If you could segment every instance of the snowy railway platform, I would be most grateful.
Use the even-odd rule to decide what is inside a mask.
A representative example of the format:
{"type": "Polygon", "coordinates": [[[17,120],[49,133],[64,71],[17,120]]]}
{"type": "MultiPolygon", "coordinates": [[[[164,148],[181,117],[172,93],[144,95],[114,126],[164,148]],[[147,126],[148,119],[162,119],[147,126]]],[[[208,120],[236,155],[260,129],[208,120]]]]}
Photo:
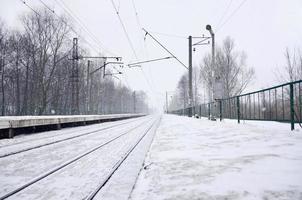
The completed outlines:
{"type": "Polygon", "coordinates": [[[273,122],[247,121],[239,124],[234,120],[225,120],[221,122],[216,122],[205,119],[198,119],[169,115],[164,115],[146,159],[144,168],[140,174],[131,196],[131,200],[218,200],[235,200],[240,199],[257,200],[261,199],[266,200],[302,200],[302,130],[288,131],[288,124],[273,122]]]}
{"type": "Polygon", "coordinates": [[[61,115],[39,116],[8,116],[0,117],[0,138],[13,138],[16,131],[21,130],[23,133],[25,130],[32,129],[34,130],[38,128],[42,128],[44,130],[59,129],[63,126],[64,127],[79,125],[84,125],[88,124],[104,122],[111,121],[126,119],[142,116],[146,114],[113,114],[109,115],[61,115]]]}

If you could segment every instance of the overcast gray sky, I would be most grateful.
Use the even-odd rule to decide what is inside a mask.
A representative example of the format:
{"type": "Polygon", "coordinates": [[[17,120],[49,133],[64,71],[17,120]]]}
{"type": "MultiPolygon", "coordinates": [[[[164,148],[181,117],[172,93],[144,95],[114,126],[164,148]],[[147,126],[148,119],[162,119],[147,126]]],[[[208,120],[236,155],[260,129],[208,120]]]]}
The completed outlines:
{"type": "MultiPolygon", "coordinates": [[[[144,34],[140,29],[144,26],[148,31],[168,34],[172,36],[153,34],[184,62],[188,64],[188,42],[186,38],[190,35],[194,36],[209,35],[205,29],[206,24],[211,24],[216,35],[217,44],[220,44],[225,37],[229,36],[235,40],[236,48],[245,51],[248,57],[247,64],[255,68],[256,79],[249,90],[253,90],[271,86],[276,83],[274,72],[285,63],[284,56],[285,47],[298,48],[302,47],[302,0],[168,0],[113,0],[115,5],[124,24],[134,48],[135,56],[125,35],[111,1],[112,0],[42,0],[46,4],[58,14],[66,12],[62,9],[63,5],[61,1],[65,3],[68,7],[103,44],[97,44],[77,25],[79,32],[97,48],[104,53],[110,55],[107,51],[123,57],[125,63],[168,56],[168,54],[149,38],[143,39],[144,34]],[[137,15],[135,13],[134,6],[136,7],[137,15]]],[[[142,70],[138,68],[126,69],[122,80],[134,89],[146,90],[151,97],[150,104],[163,104],[164,92],[175,90],[177,82],[186,69],[174,60],[168,60],[144,65],[142,70]]],[[[18,16],[24,12],[31,11],[19,0],[0,0],[0,17],[11,27],[19,27],[18,16]]],[[[203,54],[210,51],[210,46],[200,46],[194,54],[192,62],[196,65],[201,61],[203,54]]],[[[43,7],[42,1],[37,0],[24,0],[31,8],[43,7]]],[[[90,53],[97,54],[93,48],[90,53]]]]}

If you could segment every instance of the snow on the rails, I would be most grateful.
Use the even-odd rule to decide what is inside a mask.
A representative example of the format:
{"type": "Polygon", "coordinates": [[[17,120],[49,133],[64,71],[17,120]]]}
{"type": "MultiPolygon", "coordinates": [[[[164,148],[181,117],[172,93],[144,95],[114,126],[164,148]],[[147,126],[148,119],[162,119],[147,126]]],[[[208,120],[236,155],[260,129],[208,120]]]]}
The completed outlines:
{"type": "Polygon", "coordinates": [[[177,199],[181,200],[188,199],[192,200],[213,199],[302,199],[302,130],[290,131],[289,124],[274,122],[265,122],[245,121],[238,125],[235,120],[229,120],[213,122],[206,119],[196,119],[169,115],[165,115],[159,128],[145,162],[146,169],[142,170],[131,197],[132,200],[157,199],[177,199]]]}
{"type": "MultiPolygon", "coordinates": [[[[48,146],[23,153],[0,159],[0,196],[17,187],[42,174],[76,156],[83,153],[92,148],[107,141],[112,138],[136,127],[141,124],[145,126],[151,118],[147,116],[145,117],[123,121],[123,125],[118,126],[111,129],[107,129],[101,132],[98,131],[86,137],[82,137],[48,146]]],[[[91,178],[91,173],[84,174],[92,169],[97,170],[97,173],[92,174],[92,177],[97,177],[98,173],[103,171],[112,167],[110,163],[114,162],[114,158],[118,158],[123,151],[119,151],[123,146],[128,145],[131,139],[134,135],[139,134],[141,129],[137,129],[132,133],[111,144],[97,152],[91,157],[87,159],[83,159],[71,166],[76,166],[81,172],[67,173],[66,180],[62,177],[61,181],[67,184],[56,183],[48,187],[46,183],[40,188],[36,188],[36,191],[31,190],[31,196],[27,197],[28,194],[22,192],[14,197],[16,199],[32,199],[33,195],[36,198],[42,197],[46,194],[48,199],[56,199],[60,195],[68,195],[77,193],[72,189],[75,189],[77,184],[85,184],[86,181],[91,181],[97,183],[95,179],[91,178]],[[44,192],[39,193],[39,189],[44,189],[44,192]],[[99,155],[104,155],[105,157],[103,160],[99,155]],[[66,182],[70,181],[74,184],[72,185],[66,182]],[[50,192],[53,197],[48,197],[50,192]],[[54,188],[59,189],[56,192],[54,188]],[[83,160],[87,160],[87,162],[83,162],[83,160]],[[47,189],[49,193],[45,193],[47,189]],[[98,167],[93,167],[99,164],[98,167]]],[[[17,144],[13,147],[23,148],[24,145],[34,145],[42,141],[50,139],[48,134],[45,132],[44,134],[21,136],[11,140],[18,140],[17,144]],[[35,136],[39,136],[39,140],[35,140],[35,136]],[[30,142],[29,137],[34,141],[30,142]],[[21,140],[24,137],[28,139],[21,140]]],[[[82,127],[73,128],[69,130],[68,135],[73,134],[69,131],[72,130],[74,135],[89,131],[97,130],[101,127],[107,127],[112,124],[116,125],[122,122],[113,122],[96,125],[86,126],[87,130],[82,129],[82,127]]],[[[64,134],[55,133],[52,140],[61,139],[64,134]]],[[[88,187],[94,186],[91,184],[87,184],[88,187]]],[[[61,130],[65,134],[65,130],[61,130]]],[[[2,150],[6,148],[3,146],[2,150]]]]}
{"type": "Polygon", "coordinates": [[[122,158],[125,153],[138,139],[151,123],[150,121],[141,126],[120,138],[107,145],[93,153],[86,156],[74,163],[46,178],[18,193],[11,199],[29,200],[36,199],[51,199],[55,200],[60,199],[73,199],[77,200],[84,199],[94,190],[96,189],[98,185],[111,171],[118,160],[122,158]]]}
{"type": "Polygon", "coordinates": [[[0,139],[0,150],[1,148],[0,156],[8,154],[12,152],[18,151],[49,143],[56,142],[54,141],[62,140],[77,136],[80,136],[88,132],[92,132],[98,130],[106,129],[114,126],[126,124],[131,123],[129,122],[140,120],[139,118],[131,119],[104,123],[80,127],[66,128],[60,130],[48,131],[34,134],[22,135],[17,136],[13,139],[0,139]]]}

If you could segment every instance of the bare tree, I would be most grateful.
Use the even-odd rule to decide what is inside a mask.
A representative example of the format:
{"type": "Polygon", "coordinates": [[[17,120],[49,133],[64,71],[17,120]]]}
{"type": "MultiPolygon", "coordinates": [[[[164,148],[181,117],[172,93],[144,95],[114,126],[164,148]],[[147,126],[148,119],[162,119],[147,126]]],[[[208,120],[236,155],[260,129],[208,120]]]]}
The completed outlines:
{"type": "Polygon", "coordinates": [[[22,20],[25,30],[27,36],[35,50],[33,57],[33,71],[36,91],[35,98],[35,107],[38,107],[37,113],[42,115],[45,111],[49,100],[49,92],[54,74],[59,62],[64,56],[62,52],[64,50],[64,43],[66,42],[69,31],[69,27],[63,17],[58,19],[53,15],[46,10],[40,10],[39,13],[31,13],[24,16],[22,20]]]}
{"type": "Polygon", "coordinates": [[[1,114],[2,116],[6,114],[6,98],[5,100],[6,92],[5,88],[6,80],[6,65],[8,64],[7,60],[8,54],[7,50],[8,42],[8,33],[6,28],[4,24],[4,21],[3,23],[1,19],[0,22],[0,67],[1,85],[1,114]]]}
{"type": "Polygon", "coordinates": [[[180,105],[181,103],[182,105],[182,107],[185,108],[188,106],[188,100],[189,102],[188,96],[189,98],[188,91],[188,78],[187,74],[183,74],[185,75],[182,75],[178,83],[177,89],[177,93],[179,93],[175,96],[178,100],[180,105]]]}
{"type": "Polygon", "coordinates": [[[221,77],[224,94],[223,96],[227,98],[236,95],[241,94],[252,81],[255,73],[253,68],[246,67],[246,55],[243,51],[239,52],[235,51],[235,47],[234,42],[229,36],[224,41],[222,47],[217,47],[215,61],[215,65],[213,68],[211,61],[211,55],[209,54],[204,57],[203,62],[200,66],[201,74],[203,80],[208,90],[212,90],[213,86],[211,75],[213,71],[215,75],[221,77]]]}
{"type": "Polygon", "coordinates": [[[286,48],[284,55],[286,60],[286,64],[280,70],[276,72],[276,78],[277,78],[279,82],[283,83],[286,82],[290,82],[302,79],[302,54],[300,50],[301,49],[297,49],[291,50],[288,48],[286,48]]]}

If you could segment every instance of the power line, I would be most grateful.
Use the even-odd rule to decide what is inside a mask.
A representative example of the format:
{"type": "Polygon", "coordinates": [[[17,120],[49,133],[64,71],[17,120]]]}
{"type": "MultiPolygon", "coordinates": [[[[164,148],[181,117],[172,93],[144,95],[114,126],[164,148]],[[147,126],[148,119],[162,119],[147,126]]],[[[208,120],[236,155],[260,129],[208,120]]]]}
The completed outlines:
{"type": "Polygon", "coordinates": [[[135,16],[136,20],[136,22],[138,29],[137,28],[138,33],[141,37],[142,38],[141,42],[142,42],[141,44],[144,51],[144,56],[146,60],[146,54],[147,54],[146,52],[144,40],[144,36],[141,30],[142,30],[142,28],[138,13],[135,3],[135,0],[131,0],[135,16]]]}
{"type": "MultiPolygon", "coordinates": [[[[55,0],[59,6],[63,9],[65,13],[75,21],[83,30],[87,32],[86,28],[84,27],[83,26],[81,22],[77,16],[72,16],[74,15],[72,11],[67,7],[66,6],[68,5],[64,4],[64,2],[59,1],[55,0]],[[63,4],[61,6],[60,2],[63,4]],[[65,8],[66,7],[66,10],[65,8]]],[[[87,44],[89,44],[89,46],[92,46],[91,43],[86,40],[87,44]]],[[[91,47],[97,52],[100,50],[96,50],[95,47],[91,47]]],[[[98,42],[96,42],[96,44],[99,48],[103,48],[100,46],[98,46],[98,42]]],[[[91,38],[90,32],[88,31],[89,33],[88,33],[91,38]]]]}
{"type": "Polygon", "coordinates": [[[239,5],[231,14],[224,22],[220,27],[218,27],[216,32],[217,32],[231,19],[234,15],[243,5],[247,0],[243,0],[239,5]]]}
{"type": "MultiPolygon", "coordinates": [[[[51,9],[46,3],[41,0],[39,0],[51,13],[56,15],[58,19],[62,18],[54,11],[56,10],[51,9]]],[[[88,41],[84,38],[81,39],[85,42],[93,49],[97,52],[98,52],[98,49],[97,49],[88,41]]],[[[69,26],[72,32],[79,37],[80,34],[71,26],[69,26]]],[[[71,39],[68,40],[72,41],[71,39]]]]}
{"type": "Polygon", "coordinates": [[[181,61],[170,51],[162,44],[155,38],[147,31],[144,29],[143,28],[144,32],[145,30],[146,36],[148,35],[157,43],[165,50],[174,58],[184,67],[187,69],[190,69],[181,61]]]}
{"type": "MultiPolygon", "coordinates": [[[[101,41],[98,40],[96,36],[92,33],[79,17],[69,8],[67,4],[64,3],[64,1],[60,1],[65,8],[69,11],[71,17],[75,16],[74,17],[74,20],[75,18],[78,22],[80,26],[81,25],[84,29],[91,37],[97,44],[99,43],[104,46],[101,41]]],[[[100,46],[101,47],[105,49],[104,47],[100,46]]],[[[62,8],[64,9],[63,6],[62,8]]]]}
{"type": "Polygon", "coordinates": [[[138,58],[132,42],[127,31],[125,26],[122,20],[120,14],[119,16],[119,12],[114,2],[112,1],[114,0],[111,0],[111,2],[115,10],[121,25],[125,34],[129,44],[136,59],[138,58]]]}
{"type": "MultiPolygon", "coordinates": [[[[76,14],[76,13],[71,10],[66,3],[62,2],[64,1],[55,0],[58,5],[62,8],[64,12],[76,22],[88,35],[98,47],[99,48],[112,55],[117,55],[106,48],[104,44],[93,34],[83,22],[76,14]]],[[[100,50],[96,50],[97,53],[100,50]]],[[[88,43],[89,43],[87,40],[85,41],[88,43]]]]}
{"type": "Polygon", "coordinates": [[[20,0],[23,4],[33,11],[35,14],[40,15],[37,11],[36,11],[30,6],[24,1],[26,0],[20,0]]]}
{"type": "MultiPolygon", "coordinates": [[[[138,57],[134,48],[133,44],[131,40],[124,24],[119,13],[119,8],[116,7],[115,3],[111,0],[111,2],[115,10],[121,25],[125,34],[129,44],[136,59],[138,59],[138,57]]],[[[137,11],[134,0],[132,0],[132,5],[135,12],[136,20],[140,31],[141,26],[137,11]]],[[[154,90],[152,86],[143,69],[141,67],[141,71],[143,75],[143,76],[146,81],[147,84],[151,90],[152,91],[154,92],[154,90]]],[[[142,36],[143,38],[143,35],[142,36]]]]}
{"type": "MultiPolygon", "coordinates": [[[[138,13],[135,3],[135,0],[131,0],[133,8],[135,13],[136,21],[138,26],[138,30],[137,30],[139,34],[142,38],[143,46],[142,44],[144,51],[144,56],[146,60],[147,53],[148,54],[146,49],[145,38],[144,40],[144,35],[141,30],[142,30],[143,26],[142,28],[138,13]]],[[[154,92],[153,89],[155,85],[151,77],[150,80],[147,77],[146,73],[145,73],[143,68],[141,68],[141,73],[142,71],[143,75],[151,90],[154,92]]]]}
{"type": "Polygon", "coordinates": [[[233,1],[234,0],[230,0],[227,6],[220,19],[218,22],[216,27],[219,27],[225,16],[229,10],[230,7],[233,1]]]}
{"type": "Polygon", "coordinates": [[[141,28],[141,24],[139,19],[137,10],[135,4],[134,0],[130,0],[132,1],[132,5],[135,12],[136,20],[140,28],[141,28]]]}
{"type": "Polygon", "coordinates": [[[53,13],[56,14],[54,10],[52,9],[46,4],[41,0],[39,0],[45,7],[53,13]]]}
{"type": "Polygon", "coordinates": [[[168,33],[164,33],[160,32],[148,31],[151,33],[161,35],[168,37],[170,37],[182,39],[187,39],[187,37],[179,35],[172,34],[168,33]]]}

